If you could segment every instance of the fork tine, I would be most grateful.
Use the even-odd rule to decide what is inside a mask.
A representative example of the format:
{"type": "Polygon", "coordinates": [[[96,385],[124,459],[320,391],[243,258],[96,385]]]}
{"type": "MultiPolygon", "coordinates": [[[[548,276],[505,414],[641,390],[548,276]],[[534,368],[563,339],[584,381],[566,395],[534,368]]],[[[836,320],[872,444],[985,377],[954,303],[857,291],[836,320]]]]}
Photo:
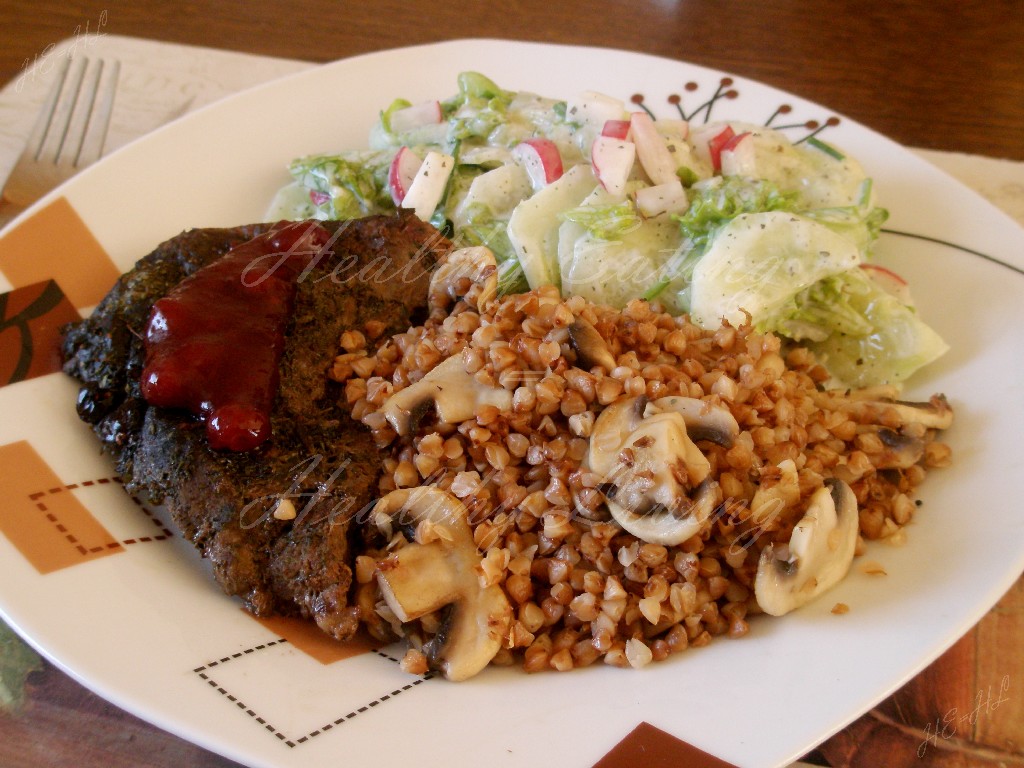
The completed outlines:
{"type": "Polygon", "coordinates": [[[78,103],[87,62],[81,59],[72,59],[63,82],[58,100],[37,157],[40,162],[57,163],[76,107],[78,103]]]}
{"type": "Polygon", "coordinates": [[[43,143],[47,136],[54,114],[55,109],[66,79],[71,60],[66,58],[61,61],[60,67],[56,74],[55,79],[38,114],[26,144],[24,154],[34,159],[38,159],[43,143]]]}
{"type": "Polygon", "coordinates": [[[83,142],[93,108],[102,69],[102,61],[96,62],[84,58],[81,77],[78,81],[78,90],[71,102],[71,109],[57,155],[57,164],[74,166],[83,142]]]}
{"type": "Polygon", "coordinates": [[[76,168],[83,168],[99,159],[102,155],[110,123],[120,72],[120,62],[116,59],[109,62],[100,61],[96,78],[96,85],[87,124],[81,135],[81,141],[75,155],[74,164],[76,168]]]}
{"type": "Polygon", "coordinates": [[[120,69],[119,61],[106,62],[96,60],[65,58],[61,63],[26,145],[0,191],[0,226],[50,190],[99,158],[102,154],[112,112],[120,69]]]}

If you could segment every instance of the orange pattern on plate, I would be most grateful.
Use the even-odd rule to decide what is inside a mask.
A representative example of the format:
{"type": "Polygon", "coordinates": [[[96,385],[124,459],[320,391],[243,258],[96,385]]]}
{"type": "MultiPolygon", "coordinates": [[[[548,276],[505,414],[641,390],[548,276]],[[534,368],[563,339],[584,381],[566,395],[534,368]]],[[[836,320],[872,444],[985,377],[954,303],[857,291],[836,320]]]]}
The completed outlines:
{"type": "Polygon", "coordinates": [[[646,768],[735,768],[735,766],[709,754],[643,721],[597,763],[593,768],[633,768],[640,765],[646,768]]]}
{"type": "Polygon", "coordinates": [[[49,280],[0,295],[0,387],[10,384],[60,371],[62,362],[60,348],[62,326],[81,317],[64,295],[55,281],[49,280]]]}
{"type": "Polygon", "coordinates": [[[383,646],[383,643],[374,640],[363,633],[359,633],[352,640],[343,643],[335,640],[319,629],[313,621],[290,617],[272,616],[274,617],[254,617],[259,623],[286,640],[298,649],[325,665],[373,651],[383,646]]]}
{"type": "Polygon", "coordinates": [[[13,228],[0,239],[0,270],[16,289],[56,278],[62,290],[74,307],[80,309],[97,304],[120,276],[120,271],[67,200],[62,196],[13,228]]]}
{"type": "Polygon", "coordinates": [[[0,446],[0,496],[4,501],[0,511],[0,531],[42,575],[125,550],[72,493],[73,486],[66,486],[27,441],[0,446]]]}

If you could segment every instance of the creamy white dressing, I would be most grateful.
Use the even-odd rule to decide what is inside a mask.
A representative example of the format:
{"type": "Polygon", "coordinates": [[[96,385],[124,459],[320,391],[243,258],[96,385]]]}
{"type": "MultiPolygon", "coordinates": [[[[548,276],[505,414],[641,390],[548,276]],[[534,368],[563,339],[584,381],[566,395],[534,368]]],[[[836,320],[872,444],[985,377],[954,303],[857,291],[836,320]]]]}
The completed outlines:
{"type": "Polygon", "coordinates": [[[770,315],[796,293],[826,277],[855,268],[860,262],[860,255],[854,244],[821,224],[788,212],[774,211],[739,215],[723,228],[695,269],[691,286],[691,320],[705,328],[717,328],[724,319],[737,326],[746,322],[745,312],[756,319],[770,315]]]}
{"type": "MultiPolygon", "coordinates": [[[[856,159],[811,137],[794,144],[783,131],[738,121],[693,125],[677,118],[655,119],[656,139],[664,142],[687,196],[671,215],[635,203],[636,190],[654,186],[640,159],[665,156],[661,147],[644,146],[628,169],[610,164],[607,182],[617,189],[626,170],[625,194],[611,195],[601,186],[602,173],[592,165],[591,147],[599,135],[635,143],[651,140],[645,117],[628,135],[631,105],[609,95],[587,90],[562,102],[528,92],[508,93],[475,72],[459,75],[461,94],[445,103],[441,122],[416,125],[400,135],[385,130],[380,120],[368,140],[375,152],[353,152],[296,161],[302,176],[275,196],[268,219],[333,218],[357,209],[364,214],[392,211],[388,163],[403,145],[424,157],[431,151],[454,156],[456,167],[437,207],[420,215],[440,227],[451,222],[455,244],[487,244],[497,255],[503,290],[521,290],[551,284],[599,303],[621,307],[634,298],[654,299],[672,313],[689,312],[697,324],[715,329],[723,319],[757,326],[799,339],[834,337],[840,312],[864,314],[864,307],[848,302],[837,312],[807,302],[845,300],[842,286],[810,297],[802,294],[828,279],[846,274],[867,259],[885,213],[875,208],[869,177],[856,159]],[[564,174],[531,182],[512,150],[527,139],[553,142],[564,174]],[[744,138],[726,148],[727,165],[717,153],[726,143],[725,131],[744,138]],[[743,175],[723,177],[722,166],[743,175]],[[694,206],[703,195],[706,206],[694,206]]],[[[896,329],[872,364],[868,379],[901,379],[945,348],[912,311],[901,304],[886,310],[884,322],[896,329]],[[890,350],[897,358],[898,375],[886,370],[890,350]]],[[[833,361],[852,356],[851,365],[864,356],[850,342],[828,348],[833,361]]],[[[661,178],[665,162],[650,170],[661,178]]]]}
{"type": "Polygon", "coordinates": [[[663,262],[679,247],[682,239],[677,225],[670,217],[663,215],[646,221],[612,240],[600,238],[574,222],[565,222],[559,233],[559,257],[563,293],[580,295],[590,300],[620,308],[644,292],[659,276],[663,262]]]}
{"type": "Polygon", "coordinates": [[[846,155],[840,160],[812,146],[805,144],[794,145],[780,132],[765,128],[752,128],[751,132],[754,142],[758,177],[775,182],[784,191],[793,191],[799,193],[807,208],[819,208],[849,206],[855,204],[866,175],[858,162],[846,155]]]}

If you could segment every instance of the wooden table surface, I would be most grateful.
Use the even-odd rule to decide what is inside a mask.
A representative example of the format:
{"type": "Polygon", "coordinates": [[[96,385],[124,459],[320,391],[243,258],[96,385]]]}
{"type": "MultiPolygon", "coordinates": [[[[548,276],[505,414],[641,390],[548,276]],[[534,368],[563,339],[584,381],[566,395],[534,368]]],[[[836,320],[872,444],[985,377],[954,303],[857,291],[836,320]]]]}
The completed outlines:
{"type": "MultiPolygon", "coordinates": [[[[16,79],[52,44],[75,35],[109,33],[321,62],[375,50],[462,37],[512,37],[526,40],[614,47],[681,59],[761,81],[822,104],[910,146],[1024,160],[1024,5],[1018,0],[977,1],[873,0],[605,0],[509,0],[503,3],[432,3],[420,0],[254,2],[202,0],[180,3],[47,0],[6,0],[0,7],[0,83],[16,79]]],[[[50,666],[30,677],[28,708],[18,716],[0,715],[0,766],[226,766],[232,763],[151,727],[92,695],[50,666]]],[[[1019,723],[1007,726],[1018,730],[975,742],[976,731],[939,739],[923,759],[897,761],[894,747],[885,759],[865,757],[864,745],[898,720],[920,741],[925,723],[948,712],[960,698],[971,701],[977,684],[964,679],[996,637],[1001,651],[1019,657],[1024,592],[1019,584],[993,614],[987,635],[984,623],[893,699],[828,742],[819,754],[833,765],[995,765],[990,759],[1012,757],[1006,764],[1024,766],[1019,723]],[[950,746],[966,745],[951,758],[950,746]],[[1006,651],[1006,637],[1017,643],[1006,651]]],[[[1017,692],[1016,718],[1024,719],[1017,692]]]]}
{"type": "Polygon", "coordinates": [[[668,56],[754,78],[825,105],[904,144],[1024,160],[1024,10],[1019,0],[813,0],[507,0],[501,3],[412,0],[255,2],[208,0],[179,3],[60,0],[6,0],[0,7],[0,81],[10,81],[51,43],[88,30],[324,62],[359,53],[460,37],[511,37],[536,41],[615,47],[668,56]]]}

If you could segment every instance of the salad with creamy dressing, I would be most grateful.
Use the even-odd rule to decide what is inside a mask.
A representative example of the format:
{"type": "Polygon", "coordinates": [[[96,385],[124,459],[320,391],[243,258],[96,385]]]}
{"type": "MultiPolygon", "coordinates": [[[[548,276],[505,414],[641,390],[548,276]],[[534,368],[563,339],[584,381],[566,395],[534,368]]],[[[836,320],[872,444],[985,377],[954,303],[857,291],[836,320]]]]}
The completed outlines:
{"type": "Polygon", "coordinates": [[[385,109],[371,131],[367,149],[297,158],[288,168],[294,180],[278,192],[268,211],[268,219],[346,219],[408,208],[461,245],[488,245],[498,260],[502,293],[518,292],[553,283],[563,292],[619,308],[637,297],[653,301],[707,329],[747,323],[812,348],[840,384],[855,387],[900,382],[947,351],[942,338],[918,317],[903,279],[869,260],[887,211],[876,205],[872,184],[857,161],[815,137],[796,144],[774,129],[733,121],[692,125],[681,119],[657,119],[646,111],[631,111],[623,101],[590,90],[564,101],[503,89],[480,73],[466,72],[458,76],[458,93],[450,99],[413,104],[400,98],[385,109]]]}

